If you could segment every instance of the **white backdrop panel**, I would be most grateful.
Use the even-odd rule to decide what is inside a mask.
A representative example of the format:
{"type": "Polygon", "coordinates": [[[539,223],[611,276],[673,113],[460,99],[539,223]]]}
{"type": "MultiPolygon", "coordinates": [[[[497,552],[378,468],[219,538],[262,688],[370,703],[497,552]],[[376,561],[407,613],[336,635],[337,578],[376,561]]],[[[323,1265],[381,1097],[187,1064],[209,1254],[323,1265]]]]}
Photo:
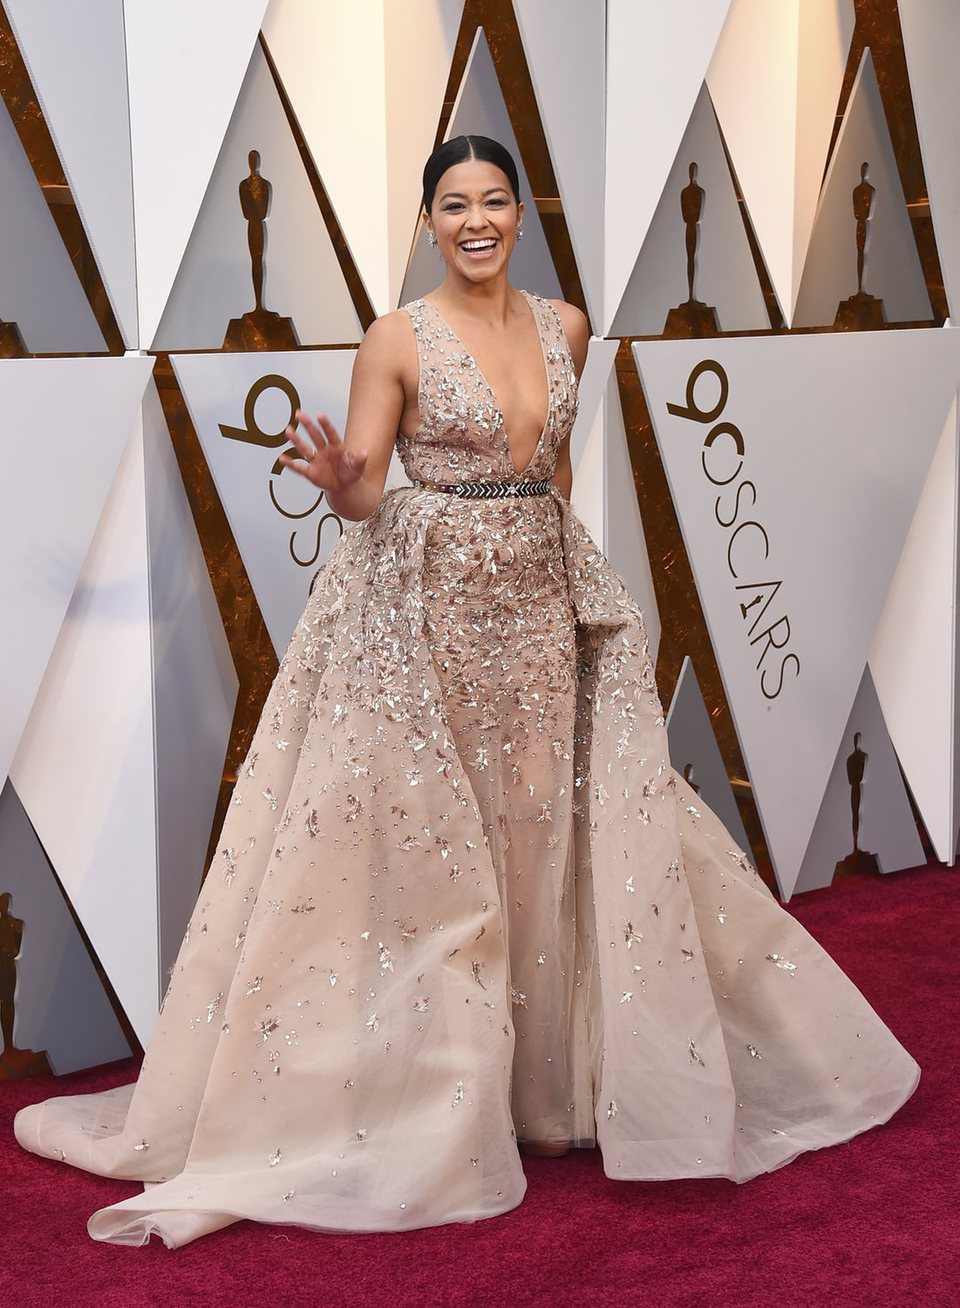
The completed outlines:
{"type": "Polygon", "coordinates": [[[0,867],[3,875],[0,893],[11,894],[10,912],[23,922],[22,945],[16,961],[17,982],[15,1006],[14,1043],[18,1049],[44,1053],[57,1076],[129,1056],[130,1048],[48,861],[10,780],[0,790],[0,867]]]}
{"type": "Polygon", "coordinates": [[[591,337],[588,343],[587,357],[578,387],[578,414],[572,430],[570,439],[571,461],[575,478],[581,457],[586,447],[595,416],[601,405],[617,354],[618,342],[599,337],[591,337]]]}
{"type": "Polygon", "coordinates": [[[868,182],[876,189],[867,233],[864,290],[883,300],[888,322],[922,321],[933,317],[870,53],[865,50],[825,181],[792,323],[796,328],[833,324],[839,301],[857,292],[857,231],[852,199],[854,188],[861,182],[861,163],[869,162],[868,182]]]}
{"type": "Polygon", "coordinates": [[[570,505],[600,549],[604,538],[606,518],[605,467],[604,399],[601,398],[593,412],[591,421],[578,418],[579,438],[581,445],[580,456],[574,471],[570,505]]]}
{"type": "Polygon", "coordinates": [[[606,530],[603,544],[608,559],[623,581],[629,593],[643,611],[645,628],[653,657],[656,661],[661,631],[661,626],[626,434],[616,374],[609,378],[604,404],[605,428],[606,530]]]}
{"type": "Polygon", "coordinates": [[[105,342],[5,104],[0,99],[0,230],[3,234],[4,256],[0,261],[0,320],[16,322],[27,350],[33,353],[105,352],[105,342]]]}
{"type": "Polygon", "coordinates": [[[603,318],[603,212],[604,184],[606,21],[604,4],[584,4],[582,0],[513,0],[568,227],[591,320],[599,328],[603,318]]]}
{"type": "Polygon", "coordinates": [[[5,777],[68,605],[150,373],[151,359],[117,358],[0,361],[0,613],[5,614],[2,670],[5,692],[0,703],[0,779],[5,777]],[[40,414],[69,412],[69,426],[47,441],[50,456],[44,458],[42,512],[29,489],[29,474],[24,452],[32,446],[40,414]]]}
{"type": "Polygon", "coordinates": [[[571,434],[571,463],[574,471],[571,506],[644,612],[646,629],[654,658],[659,644],[660,625],[621,408],[618,385],[614,369],[619,342],[593,336],[589,342],[587,357],[580,383],[578,415],[571,434]]]}
{"type": "Polygon", "coordinates": [[[237,680],[156,390],[150,384],[10,774],[94,947],[142,1043],[148,1040],[173,960],[198,892],[233,714],[237,680]]]}
{"type": "Polygon", "coordinates": [[[267,0],[207,0],[199,6],[194,0],[166,0],[163,5],[124,1],[132,150],[140,347],[150,348],[226,130],[257,37],[267,0]]]}
{"type": "Polygon", "coordinates": [[[154,349],[220,349],[229,321],[255,307],[246,221],[241,210],[237,187],[249,173],[248,154],[255,149],[260,155],[259,173],[271,184],[270,206],[266,226],[264,306],[294,320],[300,344],[357,342],[362,332],[335,253],[262,50],[256,46],[213,173],[154,341],[154,349]]]}
{"type": "Polygon", "coordinates": [[[960,375],[960,347],[953,333],[922,330],[635,344],[634,349],[691,564],[781,888],[791,893],[862,674],[867,652],[960,375]],[[926,378],[923,389],[911,384],[917,375],[926,378]]]}
{"type": "Polygon", "coordinates": [[[672,166],[730,5],[730,0],[674,0],[669,4],[639,4],[634,0],[607,0],[607,39],[606,170],[604,236],[604,292],[603,333],[608,333],[672,166]]]}
{"type": "MultiPolygon", "coordinates": [[[[272,0],[263,22],[263,34],[373,306],[379,314],[391,308],[386,219],[387,215],[386,95],[383,0],[272,0]]],[[[409,69],[411,80],[419,75],[419,69],[409,69]]]]}
{"type": "Polygon", "coordinates": [[[296,473],[275,465],[279,454],[290,446],[283,432],[297,406],[313,413],[323,411],[342,433],[355,353],[353,349],[298,352],[172,356],[172,362],[265,622],[278,655],[285,650],[306,601],[314,576],[341,536],[339,521],[330,511],[323,495],[296,473]],[[244,438],[223,436],[221,426],[251,434],[244,438]]]}
{"type": "Polygon", "coordinates": [[[73,0],[8,0],[5,7],[25,60],[126,345],[135,346],[137,339],[136,271],[123,0],[89,0],[80,6],[73,0]]]}
{"type": "Polygon", "coordinates": [[[866,669],[848,721],[794,890],[798,892],[830,886],[837,864],[854,852],[853,811],[856,804],[859,821],[856,849],[876,855],[879,868],[884,873],[920,866],[926,861],[893,746],[890,740],[869,669],[866,669]],[[857,772],[857,760],[853,757],[857,748],[866,756],[859,796],[855,796],[849,771],[857,772]]]}
{"type": "MultiPolygon", "coordinates": [[[[522,199],[526,202],[523,220],[524,240],[517,245],[511,261],[511,280],[517,285],[548,298],[561,298],[560,286],[529,184],[483,28],[477,32],[449,123],[445,140],[463,134],[485,135],[502,143],[512,154],[517,164],[522,199]]],[[[406,302],[426,294],[443,279],[444,265],[427,243],[425,229],[420,225],[400,299],[406,302]]]]}
{"type": "Polygon", "coordinates": [[[734,0],[706,80],[765,262],[787,324],[791,323],[809,241],[855,19],[853,0],[734,0]]]}
{"type": "Polygon", "coordinates": [[[570,437],[570,453],[573,478],[571,505],[597,542],[602,548],[606,527],[606,500],[604,482],[604,400],[608,381],[616,357],[618,342],[591,336],[588,345],[587,355],[578,389],[578,412],[570,437]]]}
{"type": "Polygon", "coordinates": [[[957,123],[960,118],[960,80],[958,76],[957,53],[960,48],[960,9],[955,0],[899,0],[898,8],[934,228],[949,310],[954,319],[960,318],[960,151],[957,147],[957,123]]]}
{"type": "Polygon", "coordinates": [[[957,405],[955,401],[945,424],[870,653],[870,666],[895,748],[939,859],[953,863],[960,812],[957,807],[958,745],[956,728],[957,668],[958,433],[957,405]]]}
{"type": "Polygon", "coordinates": [[[666,720],[671,763],[694,787],[709,807],[720,817],[738,848],[748,852],[750,846],[691,660],[685,655],[666,720]]]}
{"type": "Polygon", "coordinates": [[[681,192],[688,184],[690,163],[697,163],[697,183],[704,190],[696,257],[695,298],[716,308],[721,329],[728,332],[770,328],[770,324],[708,90],[703,85],[611,329],[615,335],[658,335],[663,332],[668,310],[688,300],[686,231],[681,212],[681,192]]]}
{"type": "Polygon", "coordinates": [[[238,687],[237,676],[155,385],[151,383],[144,398],[143,413],[147,537],[149,548],[150,637],[152,658],[157,820],[159,967],[162,991],[198,893],[229,740],[238,687]]]}
{"type": "Polygon", "coordinates": [[[407,0],[402,4],[384,0],[387,203],[385,215],[389,266],[389,301],[384,307],[394,309],[400,302],[403,282],[416,233],[421,205],[421,181],[423,167],[434,145],[463,8],[463,0],[407,0]]]}
{"type": "Polygon", "coordinates": [[[139,419],[130,437],[11,770],[11,777],[75,910],[142,1044],[148,1041],[159,1006],[155,782],[147,537],[142,431],[139,419]]]}

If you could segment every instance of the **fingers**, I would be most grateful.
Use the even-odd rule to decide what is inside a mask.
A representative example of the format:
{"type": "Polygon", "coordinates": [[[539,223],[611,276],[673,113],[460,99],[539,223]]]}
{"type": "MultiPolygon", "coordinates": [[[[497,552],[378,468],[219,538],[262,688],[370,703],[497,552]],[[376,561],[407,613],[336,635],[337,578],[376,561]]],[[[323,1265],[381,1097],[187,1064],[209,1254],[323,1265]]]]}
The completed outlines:
{"type": "Polygon", "coordinates": [[[324,414],[318,414],[316,420],[312,419],[303,409],[297,409],[294,414],[297,424],[305,429],[318,448],[322,444],[337,443],[340,439],[335,427],[329,421],[324,414]]]}
{"type": "Polygon", "coordinates": [[[289,455],[285,453],[280,455],[278,460],[284,468],[289,468],[311,481],[310,472],[310,462],[304,459],[294,459],[289,455]]]}
{"type": "Polygon", "coordinates": [[[317,415],[317,422],[322,430],[329,444],[336,445],[342,444],[342,439],[337,429],[324,412],[317,415]]]}
{"type": "Polygon", "coordinates": [[[297,409],[294,414],[297,424],[304,427],[317,447],[324,443],[334,447],[342,445],[342,439],[336,427],[324,413],[319,413],[314,421],[303,409],[297,409]]]}
{"type": "Polygon", "coordinates": [[[351,474],[350,482],[360,477],[367,461],[367,451],[347,451],[336,427],[324,413],[319,413],[314,421],[303,409],[297,409],[294,414],[297,426],[291,425],[286,428],[286,434],[294,448],[304,457],[296,459],[287,454],[280,455],[278,461],[283,467],[289,467],[320,486],[320,476],[326,481],[327,474],[332,474],[335,481],[338,476],[334,470],[339,461],[341,477],[346,470],[351,474]],[[301,430],[300,426],[310,436],[312,446],[301,430]],[[330,458],[318,459],[321,451],[330,458]],[[320,472],[320,462],[324,470],[320,472]]]}
{"type": "Polygon", "coordinates": [[[296,428],[291,425],[286,428],[286,435],[295,447],[306,460],[310,460],[316,452],[317,446],[316,440],[312,445],[296,428]]]}

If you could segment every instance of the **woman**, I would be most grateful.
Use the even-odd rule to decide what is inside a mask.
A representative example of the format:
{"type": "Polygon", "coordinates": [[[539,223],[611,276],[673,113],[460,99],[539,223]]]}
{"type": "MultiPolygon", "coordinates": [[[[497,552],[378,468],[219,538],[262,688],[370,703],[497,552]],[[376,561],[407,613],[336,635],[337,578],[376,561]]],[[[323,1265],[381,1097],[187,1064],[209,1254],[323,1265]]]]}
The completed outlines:
{"type": "Polygon", "coordinates": [[[514,161],[497,142],[462,136],[438,148],[424,170],[424,223],[447,268],[440,288],[372,326],[357,355],[345,440],[323,416],[290,435],[302,457],[287,463],[326,491],[335,511],[353,520],[321,574],[272,686],[137,1084],[104,1094],[47,1101],[18,1115],[17,1138],[29,1149],[100,1173],[152,1182],[143,1193],[93,1215],[94,1238],[140,1244],[155,1232],[173,1247],[242,1217],[337,1230],[399,1229],[490,1216],[518,1204],[526,1187],[516,1144],[544,1154],[598,1141],[609,1176],[627,1180],[720,1175],[740,1182],[886,1120],[914,1090],[920,1070],[847,978],[773,898],[714,816],[672,770],[641,613],[569,507],[569,439],[588,330],[578,310],[512,289],[506,275],[524,215],[514,161]],[[382,493],[394,441],[413,485],[382,493]]]}

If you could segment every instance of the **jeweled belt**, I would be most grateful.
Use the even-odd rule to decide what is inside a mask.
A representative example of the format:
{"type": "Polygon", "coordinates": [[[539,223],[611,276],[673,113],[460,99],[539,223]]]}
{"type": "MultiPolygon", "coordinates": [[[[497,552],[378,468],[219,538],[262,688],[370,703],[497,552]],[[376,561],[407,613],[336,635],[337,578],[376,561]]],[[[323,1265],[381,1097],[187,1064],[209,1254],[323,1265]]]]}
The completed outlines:
{"type": "Polygon", "coordinates": [[[478,481],[455,483],[437,483],[425,481],[413,481],[415,486],[431,490],[445,492],[467,499],[493,499],[538,496],[549,493],[552,482],[549,478],[537,481],[478,481]]]}

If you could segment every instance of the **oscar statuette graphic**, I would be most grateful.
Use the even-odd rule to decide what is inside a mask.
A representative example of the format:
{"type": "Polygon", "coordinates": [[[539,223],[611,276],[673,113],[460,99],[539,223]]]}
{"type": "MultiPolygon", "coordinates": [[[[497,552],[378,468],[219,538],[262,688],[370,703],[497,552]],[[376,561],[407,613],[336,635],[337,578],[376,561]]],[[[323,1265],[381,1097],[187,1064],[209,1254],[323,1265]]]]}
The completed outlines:
{"type": "Polygon", "coordinates": [[[2,1029],[3,1047],[0,1056],[0,1082],[16,1080],[50,1071],[45,1053],[17,1049],[14,1042],[15,1003],[17,975],[17,960],[20,954],[24,932],[24,923],[11,913],[11,895],[3,892],[0,896],[0,1025],[2,1029]]]}
{"type": "Polygon", "coordinates": [[[842,330],[873,329],[882,328],[886,321],[883,301],[864,291],[864,284],[868,243],[876,192],[868,180],[869,162],[861,164],[861,180],[852,192],[853,209],[856,222],[858,292],[839,304],[834,326],[842,330]]]}
{"type": "Polygon", "coordinates": [[[292,320],[265,308],[263,302],[265,267],[266,229],[272,189],[270,182],[259,173],[260,157],[258,150],[251,150],[248,157],[251,172],[239,184],[240,206],[247,225],[255,304],[253,309],[239,318],[230,320],[222,349],[242,352],[266,349],[280,350],[297,348],[300,343],[292,320]]]}
{"type": "Polygon", "coordinates": [[[672,339],[696,338],[717,335],[720,330],[715,308],[697,299],[695,293],[696,258],[699,235],[699,226],[706,191],[696,181],[698,166],[695,161],[689,164],[689,183],[681,190],[680,201],[681,213],[685,226],[685,241],[687,260],[688,300],[669,311],[664,328],[664,335],[672,339]]]}
{"type": "Polygon", "coordinates": [[[863,850],[860,846],[860,834],[862,811],[869,756],[862,746],[862,733],[857,731],[853,739],[853,749],[846,761],[847,780],[850,787],[852,843],[852,850],[836,865],[835,874],[854,873],[870,873],[879,875],[880,869],[875,854],[863,850]]]}

